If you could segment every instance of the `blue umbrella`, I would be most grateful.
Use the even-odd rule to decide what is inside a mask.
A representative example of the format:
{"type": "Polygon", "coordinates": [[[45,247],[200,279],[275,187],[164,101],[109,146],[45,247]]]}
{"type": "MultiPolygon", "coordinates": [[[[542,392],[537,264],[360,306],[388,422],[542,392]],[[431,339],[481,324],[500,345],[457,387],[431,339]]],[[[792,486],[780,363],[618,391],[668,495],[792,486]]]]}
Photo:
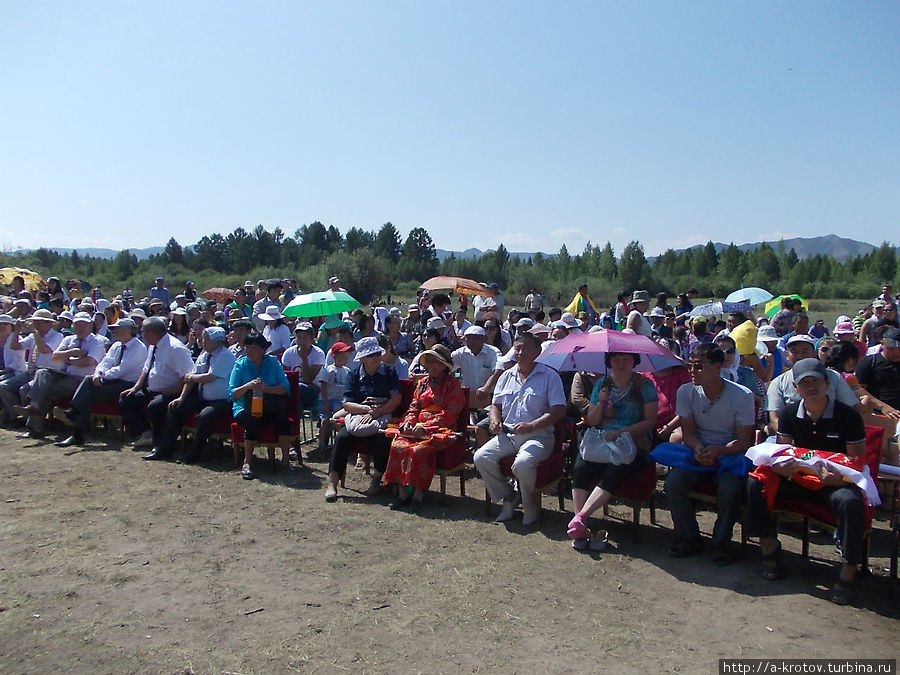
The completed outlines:
{"type": "Polygon", "coordinates": [[[764,303],[773,298],[773,294],[764,289],[757,287],[748,287],[736,290],[728,295],[725,299],[726,302],[747,302],[752,306],[764,303]]]}
{"type": "Polygon", "coordinates": [[[696,307],[690,312],[690,316],[711,316],[721,314],[725,314],[733,312],[741,312],[746,313],[750,311],[750,304],[746,302],[733,302],[722,301],[705,304],[696,307]]]}

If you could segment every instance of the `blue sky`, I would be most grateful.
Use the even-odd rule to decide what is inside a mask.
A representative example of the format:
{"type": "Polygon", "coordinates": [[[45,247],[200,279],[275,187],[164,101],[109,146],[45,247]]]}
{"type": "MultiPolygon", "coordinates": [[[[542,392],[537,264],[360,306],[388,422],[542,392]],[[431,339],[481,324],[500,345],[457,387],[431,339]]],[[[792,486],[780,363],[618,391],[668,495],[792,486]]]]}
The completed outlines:
{"type": "Polygon", "coordinates": [[[741,242],[832,233],[874,243],[897,240],[900,196],[900,4],[893,2],[674,3],[668,2],[418,2],[6,2],[0,10],[0,246],[144,247],[163,244],[170,236],[187,245],[210,233],[262,225],[291,232],[306,222],[373,229],[390,220],[404,235],[416,225],[427,228],[440,249],[491,248],[502,242],[511,250],[552,252],[610,240],[618,253],[631,239],[639,239],[649,254],[711,240],[741,242]]]}

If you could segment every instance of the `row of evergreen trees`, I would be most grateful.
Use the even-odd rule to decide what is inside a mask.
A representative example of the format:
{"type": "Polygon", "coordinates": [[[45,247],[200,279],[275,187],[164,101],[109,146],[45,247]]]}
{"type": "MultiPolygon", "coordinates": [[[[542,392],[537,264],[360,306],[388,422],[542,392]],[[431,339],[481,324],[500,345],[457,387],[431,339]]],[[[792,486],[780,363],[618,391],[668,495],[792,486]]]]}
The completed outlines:
{"type": "Polygon", "coordinates": [[[0,254],[0,264],[27,267],[45,276],[82,279],[117,292],[131,287],[139,298],[159,273],[165,275],[172,290],[190,278],[200,290],[215,286],[235,287],[244,281],[278,277],[296,278],[301,291],[325,288],[328,276],[339,275],[343,286],[360,300],[377,298],[390,291],[407,298],[422,281],[439,273],[498,283],[513,304],[531,288],[536,288],[553,300],[569,299],[578,283],[587,282],[594,298],[608,305],[620,290],[639,288],[674,293],[696,286],[702,296],[722,297],[740,286],[761,286],[775,293],[799,293],[805,297],[857,298],[874,296],[883,283],[896,279],[898,263],[896,250],[886,242],[869,254],[840,261],[822,254],[802,260],[781,242],[744,251],[732,244],[719,253],[713,244],[676,251],[669,249],[650,263],[639,241],[631,241],[618,256],[609,242],[602,247],[589,243],[581,253],[572,255],[564,245],[556,255],[535,254],[524,259],[513,255],[502,245],[475,258],[450,257],[440,262],[430,233],[423,228],[414,228],[404,240],[390,221],[374,232],[353,226],[343,234],[335,227],[316,222],[301,227],[290,237],[277,227],[272,232],[260,225],[248,232],[240,226],[228,235],[212,234],[185,248],[172,237],[161,253],[140,261],[127,249],[110,259],[59,253],[43,248],[26,253],[0,254]]]}

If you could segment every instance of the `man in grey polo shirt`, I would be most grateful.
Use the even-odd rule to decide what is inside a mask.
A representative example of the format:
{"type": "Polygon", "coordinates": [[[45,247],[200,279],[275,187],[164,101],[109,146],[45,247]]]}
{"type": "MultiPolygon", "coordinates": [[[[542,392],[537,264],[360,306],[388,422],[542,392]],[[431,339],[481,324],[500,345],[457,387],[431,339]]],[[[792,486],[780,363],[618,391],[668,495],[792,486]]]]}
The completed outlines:
{"type": "MultiPolygon", "coordinates": [[[[801,398],[794,385],[793,379],[790,369],[771,381],[767,390],[765,410],[769,413],[769,436],[777,434],[779,417],[788,405],[799,402],[801,398]]],[[[861,403],[842,376],[832,370],[826,370],[828,386],[828,396],[858,410],[861,403]]],[[[791,337],[786,344],[786,354],[788,363],[792,366],[805,358],[817,358],[814,339],[808,335],[802,334],[791,337]]]]}
{"type": "Polygon", "coordinates": [[[684,445],[692,451],[696,463],[703,467],[716,467],[716,471],[703,471],[677,466],[670,469],[665,486],[677,540],[668,552],[674,557],[682,557],[699,553],[702,549],[699,527],[689,492],[711,477],[715,483],[717,517],[713,531],[714,563],[725,564],[731,563],[730,544],[745,489],[746,471],[731,471],[740,463],[730,456],[743,455],[753,441],[755,415],[753,394],[744,387],[721,377],[721,371],[725,358],[723,350],[713,342],[697,346],[690,356],[688,364],[692,381],[681,386],[677,391],[676,413],[681,419],[684,445]]]}

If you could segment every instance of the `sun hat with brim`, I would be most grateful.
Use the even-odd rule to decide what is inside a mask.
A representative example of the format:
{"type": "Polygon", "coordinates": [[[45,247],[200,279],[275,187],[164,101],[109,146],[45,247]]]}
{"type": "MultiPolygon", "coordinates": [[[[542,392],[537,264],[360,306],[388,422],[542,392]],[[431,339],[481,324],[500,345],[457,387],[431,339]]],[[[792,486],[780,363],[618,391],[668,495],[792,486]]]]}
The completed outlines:
{"type": "Polygon", "coordinates": [[[13,317],[7,314],[2,314],[0,317],[0,324],[5,324],[12,325],[16,322],[13,317]]]}
{"type": "Polygon", "coordinates": [[[355,347],[351,345],[341,342],[334,343],[330,349],[332,355],[339,353],[343,353],[350,352],[354,351],[355,347]]]}
{"type": "Polygon", "coordinates": [[[138,308],[136,308],[130,312],[130,316],[133,318],[134,317],[147,318],[146,314],[143,309],[138,308]]]}
{"type": "Polygon", "coordinates": [[[650,296],[648,290],[634,290],[632,298],[629,304],[633,304],[639,302],[650,302],[650,296]]]}
{"type": "Polygon", "coordinates": [[[478,336],[485,337],[486,333],[483,327],[475,325],[471,325],[465,330],[463,334],[464,337],[471,336],[478,336]]]}
{"type": "Polygon", "coordinates": [[[58,316],[58,320],[62,320],[64,319],[69,321],[73,321],[74,317],[72,313],[68,310],[63,310],[65,311],[60,312],[58,316]]]}
{"type": "Polygon", "coordinates": [[[340,279],[338,277],[334,276],[329,279],[329,284],[332,284],[339,283],[340,279]]]}
{"type": "Polygon", "coordinates": [[[877,299],[872,303],[872,307],[875,308],[880,308],[884,307],[886,303],[882,300],[881,299],[877,299]]]}
{"type": "Polygon", "coordinates": [[[187,314],[187,310],[181,307],[177,308],[173,311],[173,314],[182,316],[186,316],[187,314]]]}
{"type": "Polygon", "coordinates": [[[315,334],[315,330],[312,324],[308,322],[300,322],[295,325],[294,331],[295,333],[300,332],[307,332],[311,334],[315,334]]]}
{"type": "Polygon", "coordinates": [[[814,347],[815,345],[815,339],[808,335],[804,334],[802,335],[796,335],[792,337],[787,341],[786,346],[789,347],[793,344],[804,343],[808,344],[814,347]]]}
{"type": "Polygon", "coordinates": [[[753,322],[749,319],[737,326],[729,333],[735,344],[738,354],[742,356],[747,356],[754,353],[758,339],[758,330],[753,322]]]}
{"type": "Polygon", "coordinates": [[[108,327],[112,328],[116,328],[120,327],[133,329],[137,327],[137,325],[133,319],[127,318],[122,318],[108,327]]]}
{"type": "Polygon", "coordinates": [[[379,344],[377,338],[373,337],[366,337],[359,340],[356,345],[357,358],[363,358],[376,355],[382,355],[386,352],[379,344]]]}
{"type": "Polygon", "coordinates": [[[283,318],[283,316],[280,311],[278,307],[274,305],[269,305],[264,312],[257,315],[259,319],[266,320],[270,320],[274,321],[283,318]]]}
{"type": "Polygon", "coordinates": [[[450,370],[452,371],[453,369],[452,355],[447,347],[443,345],[435,345],[433,348],[422,351],[419,356],[420,364],[424,356],[430,357],[436,359],[450,370]]]}
{"type": "Polygon", "coordinates": [[[530,318],[522,318],[513,325],[517,328],[531,329],[535,325],[535,321],[530,318]]]}
{"type": "Polygon", "coordinates": [[[822,381],[826,381],[826,368],[818,358],[807,358],[801,360],[791,368],[793,383],[796,385],[802,380],[808,377],[814,377],[822,381]]]}
{"type": "Polygon", "coordinates": [[[837,324],[833,332],[835,336],[847,334],[856,334],[856,330],[850,321],[842,322],[837,324]]]}
{"type": "Polygon", "coordinates": [[[389,314],[393,316],[401,316],[401,312],[399,308],[397,307],[391,307],[389,311],[389,314]]]}
{"type": "Polygon", "coordinates": [[[37,309],[30,318],[33,320],[54,321],[57,319],[49,310],[45,309],[37,309]]]}
{"type": "Polygon", "coordinates": [[[428,320],[426,327],[427,328],[441,329],[445,327],[444,324],[443,319],[439,317],[433,317],[428,320]]]}
{"type": "Polygon", "coordinates": [[[149,302],[148,307],[160,306],[164,306],[164,303],[160,300],[156,298],[154,298],[149,302]]]}
{"type": "Polygon", "coordinates": [[[665,318],[666,314],[664,309],[660,307],[654,307],[650,312],[649,316],[654,317],[665,318]]]}
{"type": "Polygon", "coordinates": [[[896,328],[891,328],[884,332],[882,338],[883,346],[894,348],[900,347],[900,329],[896,328]]]}
{"type": "Polygon", "coordinates": [[[566,312],[561,315],[560,320],[556,323],[570,329],[572,328],[576,328],[580,325],[578,321],[571,312],[566,312]]]}
{"type": "Polygon", "coordinates": [[[333,315],[326,318],[321,327],[327,330],[336,328],[340,326],[344,323],[338,316],[333,315]]]}
{"type": "Polygon", "coordinates": [[[777,332],[773,326],[769,325],[763,325],[758,328],[757,340],[760,342],[777,342],[779,338],[778,337],[777,332]]]}
{"type": "Polygon", "coordinates": [[[24,304],[30,307],[32,303],[29,299],[25,298],[19,298],[15,299],[14,304],[24,304]]]}
{"type": "Polygon", "coordinates": [[[414,303],[408,305],[408,311],[420,311],[420,309],[418,305],[414,303]]]}
{"type": "Polygon", "coordinates": [[[88,313],[84,312],[77,312],[72,318],[72,322],[75,323],[79,322],[92,323],[92,317],[88,313]]]}
{"type": "Polygon", "coordinates": [[[538,335],[539,334],[549,334],[552,330],[550,326],[544,324],[539,322],[534,325],[528,332],[538,335]]]}

